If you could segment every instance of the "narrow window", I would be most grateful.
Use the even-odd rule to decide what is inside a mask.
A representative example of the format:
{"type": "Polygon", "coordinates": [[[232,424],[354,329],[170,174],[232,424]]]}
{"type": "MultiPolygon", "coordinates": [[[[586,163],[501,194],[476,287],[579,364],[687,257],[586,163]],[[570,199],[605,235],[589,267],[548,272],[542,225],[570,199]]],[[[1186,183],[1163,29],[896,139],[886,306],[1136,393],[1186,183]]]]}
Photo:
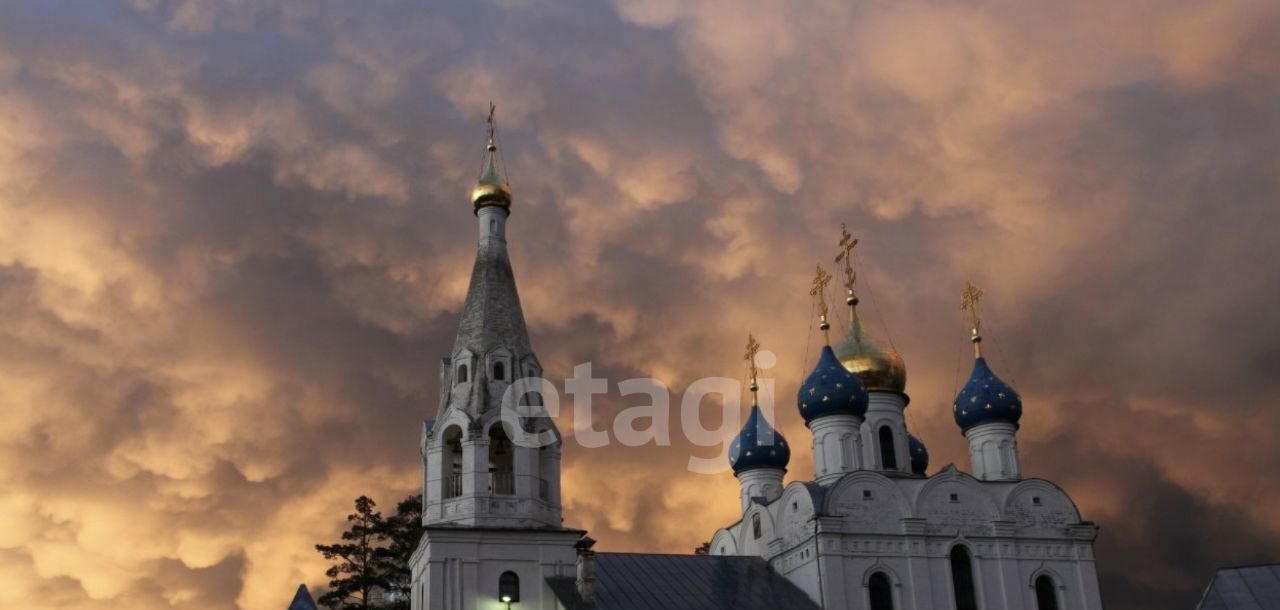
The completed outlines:
{"type": "Polygon", "coordinates": [[[491,235],[497,234],[497,226],[496,219],[491,218],[489,225],[489,231],[491,235]]]}
{"type": "Polygon", "coordinates": [[[500,381],[505,379],[505,368],[504,363],[499,361],[494,364],[494,370],[493,375],[495,380],[499,380],[500,381]]]}
{"type": "Polygon", "coordinates": [[[876,572],[871,577],[869,581],[869,588],[870,606],[871,610],[893,610],[893,605],[892,592],[889,579],[883,572],[876,572]]]}
{"type": "Polygon", "coordinates": [[[1053,581],[1048,575],[1040,575],[1035,582],[1035,587],[1038,610],[1058,610],[1057,598],[1053,581]]]}
{"type": "Polygon", "coordinates": [[[759,514],[754,514],[752,520],[753,538],[757,539],[761,538],[761,522],[759,514]]]}
{"type": "Polygon", "coordinates": [[[884,469],[896,469],[897,467],[893,441],[893,433],[889,426],[882,426],[879,431],[879,436],[881,459],[882,465],[884,469]]]}
{"type": "Polygon", "coordinates": [[[954,503],[960,502],[959,501],[958,494],[956,493],[953,493],[949,494],[949,502],[954,503]]]}
{"type": "Polygon", "coordinates": [[[458,371],[458,383],[464,383],[468,381],[468,375],[467,366],[464,364],[459,366],[458,371]]]}
{"type": "Polygon", "coordinates": [[[873,497],[873,491],[865,488],[862,492],[862,496],[864,500],[871,500],[873,497]]]}
{"type": "Polygon", "coordinates": [[[499,592],[499,600],[505,603],[515,603],[520,601],[520,589],[519,578],[517,574],[511,571],[506,571],[500,575],[498,584],[499,592]]]}
{"type": "Polygon", "coordinates": [[[953,590],[956,610],[977,610],[976,594],[974,584],[970,554],[964,546],[957,545],[950,551],[950,564],[952,575],[953,590]]]}
{"type": "Polygon", "coordinates": [[[1032,504],[1035,506],[1040,506],[1041,504],[1041,498],[1038,496],[1033,496],[1032,499],[1032,504]]]}

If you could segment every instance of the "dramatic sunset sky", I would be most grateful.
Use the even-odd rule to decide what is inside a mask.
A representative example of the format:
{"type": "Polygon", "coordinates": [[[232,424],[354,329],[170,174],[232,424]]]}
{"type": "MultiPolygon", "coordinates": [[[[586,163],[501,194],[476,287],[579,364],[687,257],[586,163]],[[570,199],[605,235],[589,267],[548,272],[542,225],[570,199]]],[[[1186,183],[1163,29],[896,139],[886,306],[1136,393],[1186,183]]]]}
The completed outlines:
{"type": "MultiPolygon", "coordinates": [[[[480,165],[488,100],[498,102],[500,135],[516,198],[508,237],[534,347],[552,379],[587,361],[613,380],[596,425],[641,397],[618,397],[616,380],[653,375],[679,391],[700,376],[740,376],[747,332],[776,352],[780,427],[798,448],[789,477],[812,475],[807,433],[790,398],[817,350],[807,289],[815,262],[831,263],[842,221],[861,239],[865,316],[877,337],[891,337],[909,365],[909,426],[931,449],[934,468],[968,461],[949,409],[970,349],[957,303],[966,277],[985,287],[992,366],[1021,390],[1026,406],[1020,434],[1024,472],[1058,481],[1101,528],[1097,546],[1105,601],[1112,610],[1191,608],[1216,566],[1280,560],[1280,409],[1280,4],[1270,0],[999,1],[487,0],[0,0],[0,608],[270,610],[285,607],[298,583],[322,587],[326,565],[312,544],[334,539],[355,495],[370,494],[386,509],[419,485],[418,426],[436,413],[439,359],[450,351],[475,249],[469,191],[480,165]]],[[[588,529],[604,550],[689,552],[739,512],[733,476],[687,473],[688,455],[715,455],[675,437],[673,446],[580,448],[564,414],[566,525],[588,529]]]]}

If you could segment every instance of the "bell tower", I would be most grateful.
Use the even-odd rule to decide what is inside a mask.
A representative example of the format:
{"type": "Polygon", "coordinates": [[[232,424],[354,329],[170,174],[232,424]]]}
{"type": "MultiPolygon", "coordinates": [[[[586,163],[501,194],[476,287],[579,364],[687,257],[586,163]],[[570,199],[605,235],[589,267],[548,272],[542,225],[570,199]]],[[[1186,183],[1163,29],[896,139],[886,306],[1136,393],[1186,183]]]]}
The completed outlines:
{"type": "Polygon", "coordinates": [[[547,416],[539,393],[542,370],[531,346],[507,250],[506,224],[511,212],[512,192],[502,165],[491,103],[484,162],[470,196],[479,231],[476,256],[453,350],[440,367],[440,402],[436,419],[424,422],[420,444],[422,454],[425,533],[411,560],[413,610],[496,608],[508,601],[523,603],[522,607],[554,607],[555,596],[546,581],[550,577],[570,577],[577,557],[574,545],[586,532],[563,528],[560,488],[561,439],[553,421],[547,416]]]}
{"type": "Polygon", "coordinates": [[[485,159],[471,197],[478,226],[477,253],[453,351],[441,364],[441,403],[437,420],[425,423],[421,442],[424,464],[424,523],[508,527],[559,527],[562,521],[559,484],[560,442],[554,423],[543,413],[536,389],[525,380],[541,378],[541,368],[531,347],[508,254],[505,230],[513,196],[500,162],[493,111],[491,105],[485,159]]]}

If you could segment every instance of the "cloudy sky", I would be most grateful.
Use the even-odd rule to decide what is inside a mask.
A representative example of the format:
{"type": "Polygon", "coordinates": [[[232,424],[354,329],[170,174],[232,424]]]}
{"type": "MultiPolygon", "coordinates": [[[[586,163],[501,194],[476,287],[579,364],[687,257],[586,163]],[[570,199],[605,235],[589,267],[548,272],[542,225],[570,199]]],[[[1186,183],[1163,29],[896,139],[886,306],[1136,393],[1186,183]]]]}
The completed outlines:
{"type": "MultiPolygon", "coordinates": [[[[588,361],[612,379],[655,376],[678,392],[697,377],[741,375],[740,350],[749,331],[776,353],[780,427],[798,447],[809,443],[790,396],[817,350],[807,289],[814,263],[831,261],[842,221],[859,237],[865,314],[878,337],[891,338],[909,364],[909,426],[930,446],[934,466],[968,463],[948,407],[968,364],[958,293],[967,277],[986,287],[990,359],[1027,401],[1020,436],[1025,473],[1060,482],[1101,529],[1098,552],[1106,602],[1115,610],[1192,607],[1215,566],[1279,560],[1280,375],[1280,244],[1280,4],[1267,0],[825,2],[706,0],[510,0],[438,2],[399,0],[4,0],[0,12],[0,607],[44,609],[260,609],[284,607],[299,582],[321,586],[325,564],[311,545],[335,538],[353,497],[369,493],[387,508],[418,484],[417,427],[436,412],[438,360],[449,351],[474,252],[474,222],[467,194],[480,166],[487,101],[497,101],[504,153],[516,196],[509,234],[534,347],[553,379],[588,361]]],[[[715,455],[678,438],[671,447],[565,448],[566,524],[589,529],[604,550],[688,552],[738,513],[733,477],[686,472],[688,455],[715,455]]],[[[638,399],[610,391],[596,425],[638,399]]],[[[813,469],[807,448],[792,458],[791,478],[813,469]]]]}

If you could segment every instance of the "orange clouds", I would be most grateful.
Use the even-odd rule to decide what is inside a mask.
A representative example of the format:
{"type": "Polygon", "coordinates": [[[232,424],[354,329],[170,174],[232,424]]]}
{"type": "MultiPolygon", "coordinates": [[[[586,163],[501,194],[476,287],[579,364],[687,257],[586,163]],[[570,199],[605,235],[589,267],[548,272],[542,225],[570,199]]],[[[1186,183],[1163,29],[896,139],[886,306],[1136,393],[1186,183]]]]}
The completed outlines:
{"type": "MultiPolygon", "coordinates": [[[[808,435],[788,399],[817,350],[806,291],[811,267],[832,257],[841,221],[860,237],[865,314],[880,337],[890,333],[910,368],[909,426],[929,445],[935,468],[965,457],[948,409],[966,349],[954,300],[966,276],[987,287],[994,363],[1028,400],[1022,440],[1028,472],[1059,480],[1100,524],[1104,596],[1118,609],[1188,605],[1214,565],[1273,558],[1280,548],[1280,523],[1265,510],[1277,500],[1260,476],[1280,462],[1273,442],[1277,322],[1276,207],[1276,10],[1269,2],[835,4],[693,2],[385,4],[370,10],[343,2],[72,1],[0,8],[0,524],[0,605],[56,609],[282,608],[299,581],[321,586],[324,563],[310,546],[335,536],[352,497],[367,492],[387,506],[419,485],[416,429],[436,411],[438,361],[451,343],[473,253],[474,223],[465,195],[479,163],[484,104],[497,100],[504,153],[516,194],[510,231],[515,269],[538,356],[553,377],[588,359],[614,381],[602,419],[633,403],[616,395],[617,380],[653,374],[679,392],[697,377],[739,375],[738,345],[749,331],[778,354],[778,426],[797,446],[790,478],[809,473],[808,435]]],[[[686,472],[689,453],[713,454],[677,439],[672,447],[565,449],[567,524],[590,528],[606,549],[688,552],[736,515],[733,479],[686,472]]]]}

